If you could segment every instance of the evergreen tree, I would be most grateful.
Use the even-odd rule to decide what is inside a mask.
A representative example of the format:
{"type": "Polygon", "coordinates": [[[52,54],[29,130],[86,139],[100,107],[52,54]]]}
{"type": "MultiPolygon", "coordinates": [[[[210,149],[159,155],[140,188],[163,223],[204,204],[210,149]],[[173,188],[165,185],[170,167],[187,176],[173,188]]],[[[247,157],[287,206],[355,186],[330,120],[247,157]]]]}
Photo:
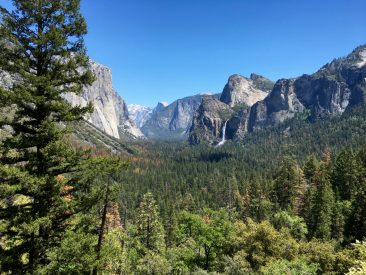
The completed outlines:
{"type": "Polygon", "coordinates": [[[274,192],[275,198],[279,208],[282,210],[291,211],[295,211],[297,204],[297,200],[299,197],[301,191],[301,187],[304,183],[301,169],[297,165],[295,161],[291,157],[287,156],[282,159],[281,166],[277,176],[274,182],[274,192]]]}
{"type": "Polygon", "coordinates": [[[314,175],[317,170],[319,165],[318,161],[314,155],[311,155],[307,160],[304,167],[304,173],[305,179],[309,182],[311,182],[314,175]]]}
{"type": "Polygon", "coordinates": [[[11,270],[16,273],[35,273],[37,269],[49,262],[47,254],[52,247],[58,246],[68,224],[70,217],[81,209],[81,201],[73,198],[88,191],[88,186],[81,184],[73,179],[73,174],[80,169],[80,161],[84,154],[82,150],[74,150],[65,138],[69,130],[60,124],[82,119],[85,114],[91,110],[91,106],[84,107],[73,107],[62,98],[63,93],[80,93],[83,86],[92,83],[93,77],[87,66],[88,62],[82,38],[87,31],[85,20],[79,12],[80,5],[79,0],[42,0],[38,1],[20,0],[13,0],[14,10],[10,12],[1,7],[0,44],[0,69],[7,72],[18,80],[10,89],[0,89],[0,108],[11,105],[15,110],[13,116],[3,118],[0,122],[0,127],[12,127],[11,135],[2,142],[0,156],[0,197],[5,203],[0,205],[0,223],[5,223],[0,236],[5,242],[0,248],[4,271],[11,270]]]}
{"type": "Polygon", "coordinates": [[[352,202],[350,215],[347,221],[345,233],[347,241],[363,240],[365,238],[366,234],[366,183],[365,187],[359,190],[355,196],[355,198],[352,202]]]}
{"type": "Polygon", "coordinates": [[[156,252],[164,252],[165,248],[164,237],[164,231],[162,223],[160,221],[158,207],[151,193],[146,193],[143,197],[139,207],[137,210],[136,224],[137,226],[137,237],[144,246],[149,250],[156,252]]]}
{"type": "MultiPolygon", "coordinates": [[[[96,205],[102,209],[100,215],[100,221],[98,225],[99,229],[98,236],[98,241],[96,247],[96,262],[98,263],[101,258],[101,254],[106,233],[108,232],[108,222],[112,222],[114,221],[109,221],[108,212],[111,208],[113,203],[115,203],[122,185],[118,182],[117,173],[123,170],[128,164],[128,163],[112,157],[99,157],[90,160],[89,166],[93,167],[94,169],[88,173],[88,177],[91,183],[96,178],[93,188],[93,192],[95,195],[90,197],[93,199],[91,205],[96,205]]],[[[93,270],[93,274],[98,274],[98,266],[95,266],[93,270]]],[[[119,220],[119,214],[117,210],[117,217],[119,220]]]]}
{"type": "Polygon", "coordinates": [[[334,194],[330,182],[328,170],[321,168],[314,176],[314,182],[312,188],[311,186],[312,191],[308,193],[312,196],[306,201],[312,205],[305,207],[311,211],[307,216],[307,221],[309,233],[310,237],[315,237],[321,239],[330,239],[332,230],[332,226],[333,210],[335,205],[334,194]]]}
{"type": "Polygon", "coordinates": [[[331,180],[333,188],[337,196],[342,200],[351,200],[360,187],[360,183],[362,182],[363,171],[362,166],[360,160],[352,150],[343,150],[338,156],[334,164],[332,171],[331,180]]]}

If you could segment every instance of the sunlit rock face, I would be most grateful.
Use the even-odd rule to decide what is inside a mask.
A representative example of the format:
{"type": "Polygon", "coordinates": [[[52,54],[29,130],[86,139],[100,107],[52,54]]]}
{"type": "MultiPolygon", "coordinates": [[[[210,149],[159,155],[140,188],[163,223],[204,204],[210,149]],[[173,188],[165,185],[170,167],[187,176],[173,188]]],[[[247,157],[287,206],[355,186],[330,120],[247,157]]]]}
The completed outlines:
{"type": "Polygon", "coordinates": [[[64,95],[65,99],[69,101],[73,105],[79,105],[84,106],[90,102],[94,105],[94,112],[85,118],[91,123],[106,133],[116,138],[122,138],[120,139],[129,138],[136,139],[144,137],[142,133],[129,116],[127,107],[124,101],[113,88],[111,70],[105,66],[92,61],[90,61],[89,66],[90,70],[92,71],[96,78],[95,82],[91,85],[84,88],[81,95],[69,94],[64,95]]]}
{"type": "Polygon", "coordinates": [[[254,83],[251,79],[238,75],[232,75],[229,79],[221,95],[220,100],[225,103],[232,107],[245,104],[245,105],[250,106],[263,99],[267,96],[266,92],[256,88],[254,83]]]}
{"type": "Polygon", "coordinates": [[[213,121],[220,119],[220,109],[228,114],[228,107],[232,115],[228,119],[225,136],[226,139],[237,140],[242,140],[248,132],[259,130],[282,123],[298,114],[311,121],[315,121],[342,114],[349,108],[365,103],[366,87],[366,45],[357,48],[349,55],[343,58],[338,58],[327,64],[314,74],[306,75],[291,79],[282,79],[277,81],[269,93],[257,91],[259,87],[264,90],[272,85],[265,78],[252,74],[250,79],[237,75],[231,76],[223,91],[220,100],[226,105],[215,106],[204,101],[199,108],[190,131],[190,142],[195,144],[204,141],[214,144],[217,140],[217,129],[211,125],[213,121]],[[214,108],[215,112],[211,113],[214,108]]]}

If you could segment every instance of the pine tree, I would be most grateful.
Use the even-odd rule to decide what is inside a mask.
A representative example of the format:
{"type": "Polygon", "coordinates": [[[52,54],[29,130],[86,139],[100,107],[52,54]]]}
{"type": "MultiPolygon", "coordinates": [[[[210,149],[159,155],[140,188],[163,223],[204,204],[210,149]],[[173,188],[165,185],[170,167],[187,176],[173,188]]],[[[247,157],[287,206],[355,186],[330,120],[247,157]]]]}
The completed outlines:
{"type": "Polygon", "coordinates": [[[313,177],[315,173],[318,168],[319,164],[318,161],[314,155],[311,155],[306,162],[303,171],[304,169],[304,175],[307,181],[310,182],[311,182],[313,177]]]}
{"type": "Polygon", "coordinates": [[[360,160],[352,150],[343,150],[338,156],[335,162],[331,177],[332,186],[336,193],[338,197],[342,200],[351,200],[359,189],[362,181],[363,172],[362,165],[360,160]]]}
{"type": "Polygon", "coordinates": [[[164,231],[162,223],[160,221],[158,207],[151,193],[146,193],[143,197],[139,207],[137,210],[137,216],[136,220],[137,230],[137,236],[141,243],[149,250],[156,252],[164,252],[165,247],[164,236],[164,231]]]}
{"type": "Polygon", "coordinates": [[[80,161],[85,155],[83,151],[74,149],[67,142],[66,137],[69,130],[61,124],[82,119],[86,113],[91,112],[91,106],[81,107],[73,107],[62,98],[63,93],[80,93],[84,85],[92,84],[93,77],[87,66],[88,62],[82,36],[87,32],[86,23],[79,11],[80,7],[79,0],[41,0],[37,1],[21,0],[13,0],[14,10],[10,12],[1,7],[0,44],[0,69],[7,72],[18,80],[10,89],[0,89],[0,107],[13,106],[15,114],[0,121],[0,127],[12,127],[11,135],[2,142],[0,156],[0,200],[5,201],[0,206],[0,221],[4,226],[0,236],[5,241],[0,250],[4,271],[11,270],[16,273],[35,273],[37,269],[49,262],[47,255],[48,251],[59,244],[70,219],[76,212],[81,211],[80,200],[75,199],[88,190],[88,186],[74,180],[73,175],[80,170],[80,161]]]}
{"type": "Polygon", "coordinates": [[[296,203],[301,191],[301,187],[303,184],[303,177],[302,172],[294,160],[290,157],[287,156],[283,158],[280,169],[276,178],[274,182],[274,195],[279,208],[282,210],[290,211],[294,211],[296,207],[296,203]]]}
{"type": "Polygon", "coordinates": [[[315,237],[321,239],[330,239],[332,231],[333,210],[335,206],[335,202],[333,190],[332,190],[329,177],[328,169],[321,169],[315,173],[313,181],[313,185],[309,191],[308,195],[312,196],[305,201],[311,205],[304,208],[311,210],[306,216],[309,233],[310,237],[315,237]]]}
{"type": "Polygon", "coordinates": [[[345,236],[347,241],[351,241],[360,240],[364,239],[366,235],[366,179],[363,182],[363,187],[355,194],[355,198],[352,202],[351,208],[351,212],[348,218],[345,231],[345,236]]]}

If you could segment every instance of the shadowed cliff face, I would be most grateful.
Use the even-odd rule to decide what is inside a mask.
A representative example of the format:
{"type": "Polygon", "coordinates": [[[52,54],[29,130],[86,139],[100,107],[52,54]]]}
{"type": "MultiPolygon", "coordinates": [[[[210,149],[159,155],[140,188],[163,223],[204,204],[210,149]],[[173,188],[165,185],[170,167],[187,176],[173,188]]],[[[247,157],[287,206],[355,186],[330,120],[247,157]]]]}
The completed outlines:
{"type": "Polygon", "coordinates": [[[186,139],[190,128],[192,124],[193,117],[200,105],[204,95],[196,95],[188,97],[177,100],[170,104],[161,108],[157,107],[150,117],[146,122],[141,129],[144,134],[149,138],[154,139],[164,139],[173,140],[186,139]]]}
{"type": "MultiPolygon", "coordinates": [[[[214,106],[202,103],[190,132],[190,143],[197,143],[204,141],[214,144],[217,140],[214,127],[209,127],[209,124],[204,125],[199,121],[213,121],[220,118],[219,109],[226,110],[231,109],[232,115],[228,120],[226,139],[239,140],[243,139],[246,133],[261,129],[281,123],[288,119],[293,118],[296,114],[305,112],[309,114],[308,120],[313,121],[343,114],[348,108],[365,103],[366,85],[366,45],[356,48],[348,57],[336,59],[323,67],[317,72],[311,75],[304,75],[294,79],[284,79],[277,81],[272,90],[265,98],[256,102],[251,107],[250,103],[259,98],[257,93],[246,79],[236,75],[231,77],[223,92],[220,100],[227,104],[217,109],[214,114],[207,111],[214,106]],[[248,96],[253,100],[248,100],[248,96]]],[[[262,78],[258,85],[264,86],[262,78]]],[[[255,74],[252,78],[259,79],[255,74]]]]}
{"type": "MultiPolygon", "coordinates": [[[[222,140],[223,129],[226,121],[230,119],[235,112],[226,104],[215,98],[211,96],[207,96],[202,99],[202,102],[194,118],[190,131],[190,135],[189,139],[190,143],[197,144],[202,142],[206,142],[210,143],[217,144],[222,140]]],[[[230,128],[230,123],[228,122],[227,128],[230,128]]]]}

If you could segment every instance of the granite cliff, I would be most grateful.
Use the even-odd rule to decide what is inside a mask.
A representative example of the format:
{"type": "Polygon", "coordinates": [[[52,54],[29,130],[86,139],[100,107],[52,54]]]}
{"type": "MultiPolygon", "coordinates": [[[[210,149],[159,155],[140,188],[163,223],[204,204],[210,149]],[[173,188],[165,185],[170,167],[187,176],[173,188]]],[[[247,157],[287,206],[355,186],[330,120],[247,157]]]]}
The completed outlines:
{"type": "Polygon", "coordinates": [[[336,59],[324,66],[314,74],[301,76],[293,79],[282,79],[277,81],[271,91],[265,95],[255,89],[269,87],[265,78],[252,74],[250,79],[235,75],[231,77],[225,87],[220,99],[225,105],[221,104],[219,108],[217,102],[203,102],[195,116],[190,132],[189,140],[193,145],[204,141],[213,144],[218,143],[217,129],[212,126],[212,121],[221,120],[220,128],[224,127],[220,114],[221,109],[226,112],[231,109],[231,116],[227,118],[226,133],[226,139],[241,140],[245,137],[246,133],[277,125],[293,117],[297,114],[305,114],[310,122],[342,114],[348,109],[365,102],[366,88],[366,45],[357,48],[349,55],[343,58],[336,59]]]}

